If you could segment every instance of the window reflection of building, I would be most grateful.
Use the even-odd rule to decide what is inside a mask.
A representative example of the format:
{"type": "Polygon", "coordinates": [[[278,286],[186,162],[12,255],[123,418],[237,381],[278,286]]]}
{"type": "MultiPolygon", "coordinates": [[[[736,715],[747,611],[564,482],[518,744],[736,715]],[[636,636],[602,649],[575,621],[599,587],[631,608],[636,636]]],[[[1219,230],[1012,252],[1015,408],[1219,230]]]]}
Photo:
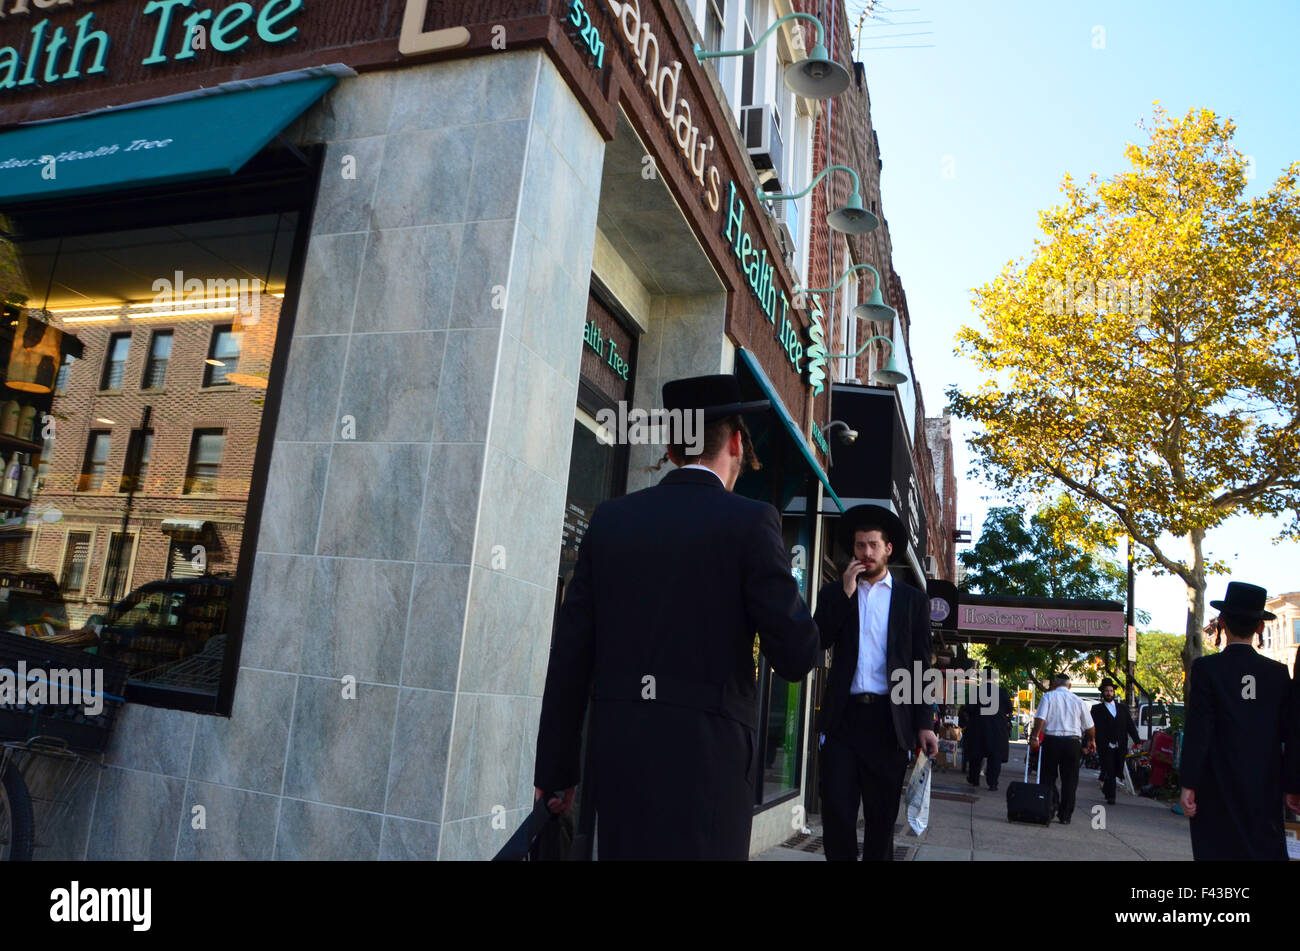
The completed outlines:
{"type": "Polygon", "coordinates": [[[19,239],[15,244],[29,285],[53,289],[38,313],[52,326],[75,335],[82,348],[76,355],[54,355],[45,371],[35,364],[28,375],[45,373],[49,424],[33,434],[32,450],[38,457],[30,506],[10,514],[23,530],[23,548],[0,546],[0,555],[47,579],[65,604],[67,627],[99,626],[101,650],[130,663],[132,683],[160,691],[216,695],[223,667],[226,612],[241,551],[255,455],[297,215],[264,214],[253,217],[69,237],[19,239]],[[196,289],[180,283],[171,298],[156,293],[156,279],[195,279],[196,289]]]}

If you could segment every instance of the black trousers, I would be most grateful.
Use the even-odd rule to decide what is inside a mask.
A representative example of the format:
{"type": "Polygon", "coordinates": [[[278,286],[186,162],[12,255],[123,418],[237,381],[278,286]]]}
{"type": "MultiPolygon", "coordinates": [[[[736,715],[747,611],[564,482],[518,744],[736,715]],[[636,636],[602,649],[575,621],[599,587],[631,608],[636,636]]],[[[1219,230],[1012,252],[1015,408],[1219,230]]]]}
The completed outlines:
{"type": "Polygon", "coordinates": [[[986,755],[982,750],[977,750],[969,755],[967,763],[968,777],[972,783],[978,784],[980,769],[983,763],[987,785],[992,787],[998,784],[1002,763],[999,755],[986,755]]]}
{"type": "Polygon", "coordinates": [[[865,817],[862,861],[891,861],[893,857],[893,831],[900,804],[903,780],[907,765],[907,751],[898,747],[888,701],[869,704],[848,703],[842,722],[834,732],[827,735],[821,751],[821,785],[824,845],[827,861],[853,861],[857,855],[857,819],[860,803],[865,817]]]}
{"type": "Polygon", "coordinates": [[[1099,742],[1098,753],[1101,764],[1101,774],[1103,782],[1103,795],[1108,800],[1113,800],[1116,795],[1117,779],[1123,772],[1125,760],[1125,752],[1123,744],[1112,750],[1099,742]]]}
{"type": "Polygon", "coordinates": [[[1059,816],[1063,819],[1070,819],[1074,810],[1081,758],[1082,744],[1080,737],[1062,737],[1046,735],[1043,740],[1043,773],[1039,778],[1039,783],[1050,783],[1055,786],[1059,775],[1059,816]]]}

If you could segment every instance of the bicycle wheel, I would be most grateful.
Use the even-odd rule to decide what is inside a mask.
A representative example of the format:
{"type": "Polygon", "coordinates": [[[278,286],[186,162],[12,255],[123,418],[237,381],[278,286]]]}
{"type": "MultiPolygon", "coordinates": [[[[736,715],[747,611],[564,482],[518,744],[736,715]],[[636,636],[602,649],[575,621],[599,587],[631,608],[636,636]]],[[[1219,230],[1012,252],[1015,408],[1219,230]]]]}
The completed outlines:
{"type": "Polygon", "coordinates": [[[22,775],[12,766],[8,766],[0,780],[0,861],[31,861],[34,844],[34,818],[30,797],[22,775]]]}

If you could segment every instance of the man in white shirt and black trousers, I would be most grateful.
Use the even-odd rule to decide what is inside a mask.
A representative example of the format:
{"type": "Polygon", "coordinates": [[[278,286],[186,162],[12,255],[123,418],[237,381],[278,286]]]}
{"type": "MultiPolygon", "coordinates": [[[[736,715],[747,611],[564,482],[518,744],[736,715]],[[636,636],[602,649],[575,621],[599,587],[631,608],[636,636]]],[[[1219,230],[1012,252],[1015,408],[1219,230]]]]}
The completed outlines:
{"type": "Polygon", "coordinates": [[[1093,719],[1087,705],[1069,690],[1069,674],[1059,673],[1053,678],[1053,688],[1044,695],[1036,712],[1030,744],[1031,755],[1039,749],[1038,736],[1043,733],[1042,749],[1043,767],[1038,782],[1054,784],[1060,775],[1059,822],[1069,825],[1074,809],[1082,753],[1095,751],[1093,719]]]}
{"type": "Polygon", "coordinates": [[[931,705],[920,702],[920,686],[914,678],[932,665],[928,598],[924,591],[893,579],[887,568],[895,544],[905,544],[901,521],[886,508],[864,504],[849,509],[840,519],[838,535],[841,546],[853,556],[842,576],[821,588],[815,615],[823,649],[834,648],[830,673],[818,718],[817,731],[825,736],[821,749],[821,790],[825,854],[829,861],[852,861],[857,853],[856,831],[859,803],[865,812],[862,860],[893,860],[893,829],[910,750],[922,746],[931,757],[939,752],[931,705]],[[893,672],[905,671],[909,688],[894,695],[893,672]]]}

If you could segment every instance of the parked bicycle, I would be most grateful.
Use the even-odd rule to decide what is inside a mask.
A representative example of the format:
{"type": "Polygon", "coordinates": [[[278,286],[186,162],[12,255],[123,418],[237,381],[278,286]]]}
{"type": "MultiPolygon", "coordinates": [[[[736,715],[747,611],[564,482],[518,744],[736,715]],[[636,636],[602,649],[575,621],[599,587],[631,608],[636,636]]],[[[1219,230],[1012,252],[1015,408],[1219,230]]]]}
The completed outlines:
{"type": "Polygon", "coordinates": [[[35,848],[47,841],[49,831],[66,819],[79,791],[89,777],[103,767],[102,757],[118,708],[122,705],[128,668],[125,663],[85,652],[75,647],[8,632],[0,632],[0,671],[25,692],[0,702],[0,861],[30,861],[35,848]],[[54,697],[56,687],[70,683],[68,677],[54,677],[53,671],[78,672],[78,684],[86,691],[85,677],[91,677],[94,691],[73,697],[54,697]]]}

